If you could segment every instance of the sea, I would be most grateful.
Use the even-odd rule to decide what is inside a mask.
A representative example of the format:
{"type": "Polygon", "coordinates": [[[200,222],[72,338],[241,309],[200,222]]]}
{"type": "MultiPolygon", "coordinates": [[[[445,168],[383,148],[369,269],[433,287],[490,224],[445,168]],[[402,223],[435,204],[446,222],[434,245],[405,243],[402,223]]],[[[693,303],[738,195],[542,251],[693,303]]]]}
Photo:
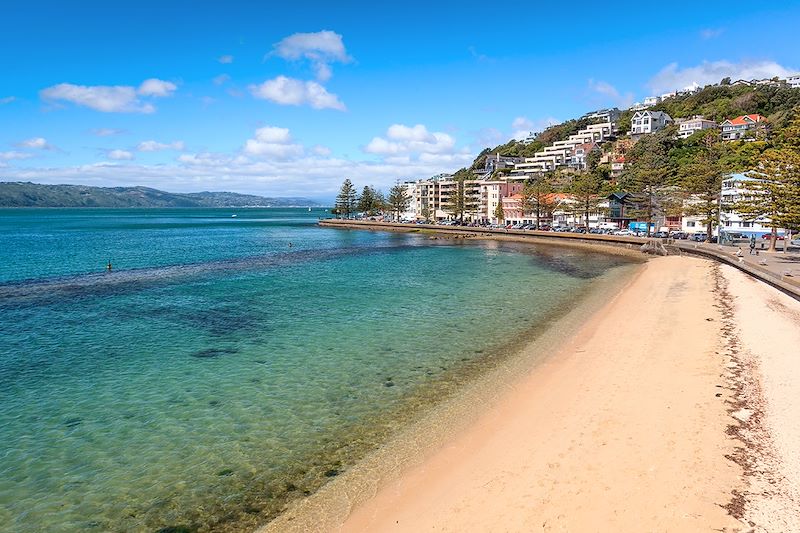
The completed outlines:
{"type": "Polygon", "coordinates": [[[531,334],[579,303],[583,295],[609,272],[631,267],[626,258],[564,247],[436,238],[430,232],[400,233],[323,228],[316,223],[330,214],[324,208],[0,209],[0,533],[249,531],[275,517],[292,501],[306,497],[347,470],[435,402],[454,394],[476,375],[501,363],[515,339],[531,334]]]}

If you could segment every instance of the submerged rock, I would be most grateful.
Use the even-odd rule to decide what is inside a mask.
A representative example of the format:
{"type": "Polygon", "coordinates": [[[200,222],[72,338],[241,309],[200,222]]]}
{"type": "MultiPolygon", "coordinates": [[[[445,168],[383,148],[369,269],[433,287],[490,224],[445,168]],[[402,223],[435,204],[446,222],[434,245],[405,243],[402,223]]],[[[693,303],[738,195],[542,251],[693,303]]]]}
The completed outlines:
{"type": "Polygon", "coordinates": [[[71,418],[64,421],[64,425],[68,428],[72,428],[77,426],[81,424],[83,421],[83,419],[79,417],[73,417],[75,418],[71,418]]]}
{"type": "Polygon", "coordinates": [[[238,353],[239,350],[230,348],[210,348],[208,349],[200,350],[195,352],[191,354],[192,357],[197,358],[215,358],[220,356],[238,353]]]}

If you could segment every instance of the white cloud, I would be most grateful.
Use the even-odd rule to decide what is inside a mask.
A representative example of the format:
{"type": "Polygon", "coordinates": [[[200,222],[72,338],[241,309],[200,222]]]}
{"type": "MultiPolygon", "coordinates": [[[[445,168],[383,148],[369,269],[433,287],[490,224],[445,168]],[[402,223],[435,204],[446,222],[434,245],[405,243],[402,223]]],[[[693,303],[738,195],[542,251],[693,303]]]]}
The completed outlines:
{"type": "Polygon", "coordinates": [[[41,137],[37,137],[22,141],[16,145],[25,148],[37,149],[48,150],[52,150],[56,148],[53,145],[49,144],[45,138],[41,137]]]}
{"type": "Polygon", "coordinates": [[[16,151],[6,151],[4,152],[0,152],[0,160],[5,161],[26,159],[34,157],[34,155],[29,153],[22,152],[16,151]]]}
{"type": "Polygon", "coordinates": [[[174,83],[154,78],[150,78],[141,83],[138,89],[138,94],[143,96],[164,97],[171,96],[177,87],[174,83]]]}
{"type": "Polygon", "coordinates": [[[15,101],[17,97],[11,96],[6,97],[0,98],[0,105],[3,105],[11,103],[15,101]]]}
{"type": "Polygon", "coordinates": [[[327,81],[332,75],[330,63],[335,62],[346,63],[352,61],[346,51],[341,35],[331,31],[325,30],[320,32],[308,33],[296,33],[285,38],[274,45],[272,54],[285,59],[293,61],[304,59],[311,61],[318,80],[327,81]]]}
{"type": "Polygon", "coordinates": [[[425,126],[420,124],[411,127],[401,124],[394,124],[387,129],[386,138],[380,137],[374,137],[364,148],[364,152],[380,155],[415,154],[440,154],[453,152],[455,145],[455,140],[445,132],[429,132],[425,126]]]}
{"type": "Polygon", "coordinates": [[[92,133],[97,136],[102,137],[110,136],[119,135],[126,133],[126,131],[121,129],[107,128],[100,128],[91,130],[92,133]]]}
{"type": "Polygon", "coordinates": [[[234,59],[235,58],[231,55],[221,55],[217,60],[219,63],[224,64],[229,64],[233,63],[234,59]]]}
{"type": "Polygon", "coordinates": [[[680,69],[678,63],[672,63],[666,66],[647,83],[652,92],[658,94],[683,88],[689,86],[693,83],[697,83],[701,86],[717,83],[725,77],[729,77],[733,80],[743,79],[747,80],[777,77],[785,77],[794,73],[797,69],[787,68],[773,61],[745,61],[734,63],[724,60],[711,62],[705,61],[699,65],[680,69]]]}
{"type": "Polygon", "coordinates": [[[324,157],[328,157],[332,154],[332,150],[326,146],[318,145],[312,148],[313,153],[320,156],[324,157]]]}
{"type": "Polygon", "coordinates": [[[132,86],[87,86],[63,83],[46,88],[40,91],[41,98],[47,101],[65,101],[103,112],[130,113],[154,113],[155,107],[150,103],[142,102],[138,96],[151,97],[163,97],[170,96],[177,88],[175,84],[165,81],[152,78],[142,82],[138,89],[132,86]]]}
{"type": "Polygon", "coordinates": [[[152,140],[140,142],[135,149],[140,152],[152,152],[168,150],[172,150],[181,151],[185,149],[185,145],[183,141],[175,141],[171,143],[162,143],[152,140]]]}
{"type": "Polygon", "coordinates": [[[44,100],[51,101],[62,100],[103,112],[138,113],[151,113],[155,111],[155,107],[148,103],[143,103],[137,98],[136,89],[130,86],[83,86],[66,83],[62,83],[40,91],[40,95],[44,100]]]}
{"type": "Polygon", "coordinates": [[[232,78],[227,74],[221,74],[212,79],[212,81],[215,85],[219,86],[224,84],[232,78]]]}
{"type": "Polygon", "coordinates": [[[289,130],[285,128],[270,126],[266,126],[256,130],[254,138],[246,140],[243,150],[247,155],[282,159],[286,159],[299,156],[303,154],[304,150],[302,145],[294,143],[289,130]]]}
{"type": "Polygon", "coordinates": [[[589,79],[588,83],[590,90],[601,97],[606,102],[622,108],[627,108],[631,106],[634,101],[634,97],[633,93],[629,92],[623,94],[614,86],[607,82],[599,80],[589,79]]]}
{"type": "Polygon", "coordinates": [[[283,76],[278,76],[259,85],[251,85],[249,88],[254,97],[271,101],[283,105],[308,105],[315,109],[334,109],[342,111],[346,109],[343,103],[339,100],[337,95],[330,93],[320,84],[312,81],[304,81],[283,76]]]}
{"type": "Polygon", "coordinates": [[[114,160],[133,160],[134,156],[132,152],[124,150],[119,149],[115,149],[107,152],[107,157],[114,160]]]}
{"type": "Polygon", "coordinates": [[[700,31],[700,37],[705,40],[712,39],[718,37],[724,33],[724,28],[706,28],[700,31]]]}

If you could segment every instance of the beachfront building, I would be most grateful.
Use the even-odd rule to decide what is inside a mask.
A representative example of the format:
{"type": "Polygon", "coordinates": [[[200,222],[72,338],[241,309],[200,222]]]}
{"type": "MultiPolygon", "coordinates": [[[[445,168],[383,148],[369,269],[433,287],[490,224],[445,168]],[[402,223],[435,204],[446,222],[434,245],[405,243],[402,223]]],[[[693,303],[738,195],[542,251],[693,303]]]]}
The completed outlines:
{"type": "Polygon", "coordinates": [[[635,112],[631,120],[631,135],[634,136],[654,133],[663,129],[674,121],[666,112],[646,110],[635,112]]]}
{"type": "Polygon", "coordinates": [[[755,235],[757,238],[771,232],[770,219],[766,217],[750,218],[735,210],[734,203],[748,199],[752,194],[752,182],[759,180],[740,173],[730,175],[723,180],[721,191],[720,230],[722,234],[721,239],[724,239],[725,234],[739,234],[747,236],[755,235]]]}
{"type": "Polygon", "coordinates": [[[714,129],[718,128],[718,124],[711,120],[706,119],[701,115],[696,115],[690,118],[680,118],[675,121],[678,126],[678,137],[683,138],[687,138],[698,131],[709,129],[714,129]]]}
{"type": "Polygon", "coordinates": [[[732,119],[727,119],[721,124],[722,132],[722,139],[726,141],[730,141],[742,139],[756,138],[759,130],[766,126],[766,118],[758,114],[742,115],[732,119]]]}
{"type": "MultiPolygon", "coordinates": [[[[499,223],[500,221],[496,216],[497,207],[504,199],[517,194],[521,194],[524,186],[522,182],[492,180],[482,183],[480,187],[480,203],[478,222],[499,223]]],[[[505,203],[504,205],[504,216],[505,218],[505,203]]]]}

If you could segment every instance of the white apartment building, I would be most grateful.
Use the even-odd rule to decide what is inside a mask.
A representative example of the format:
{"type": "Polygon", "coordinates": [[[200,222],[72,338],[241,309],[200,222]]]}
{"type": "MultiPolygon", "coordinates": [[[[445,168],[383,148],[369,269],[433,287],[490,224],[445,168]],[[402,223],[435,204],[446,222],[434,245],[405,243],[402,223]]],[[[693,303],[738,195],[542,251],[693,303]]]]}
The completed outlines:
{"type": "Polygon", "coordinates": [[[678,137],[682,138],[686,138],[698,131],[709,129],[715,129],[719,126],[716,122],[706,119],[701,115],[697,115],[690,118],[680,119],[676,119],[676,123],[678,126],[678,137]]]}
{"type": "Polygon", "coordinates": [[[720,214],[720,229],[722,233],[737,233],[759,237],[764,234],[771,232],[770,221],[768,217],[760,217],[754,220],[746,218],[740,213],[734,210],[732,206],[736,202],[744,200],[753,193],[747,189],[748,182],[759,181],[742,173],[728,175],[723,181],[721,195],[722,208],[720,214]]]}
{"type": "Polygon", "coordinates": [[[794,74],[796,75],[788,76],[786,79],[786,83],[792,88],[800,89],[800,74],[794,74]]]}
{"type": "Polygon", "coordinates": [[[651,107],[661,102],[661,97],[659,96],[649,96],[644,99],[643,105],[646,107],[651,107]]]}
{"type": "Polygon", "coordinates": [[[511,171],[512,175],[519,178],[538,173],[556,169],[558,167],[568,165],[573,162],[577,147],[584,145],[603,142],[613,135],[614,124],[609,122],[590,125],[562,141],[558,141],[538,152],[532,157],[526,158],[521,162],[516,164],[514,170],[511,171]]]}
{"type": "Polygon", "coordinates": [[[654,133],[663,129],[669,124],[673,122],[672,118],[665,112],[645,110],[636,112],[631,119],[631,135],[638,135],[654,133]]]}

